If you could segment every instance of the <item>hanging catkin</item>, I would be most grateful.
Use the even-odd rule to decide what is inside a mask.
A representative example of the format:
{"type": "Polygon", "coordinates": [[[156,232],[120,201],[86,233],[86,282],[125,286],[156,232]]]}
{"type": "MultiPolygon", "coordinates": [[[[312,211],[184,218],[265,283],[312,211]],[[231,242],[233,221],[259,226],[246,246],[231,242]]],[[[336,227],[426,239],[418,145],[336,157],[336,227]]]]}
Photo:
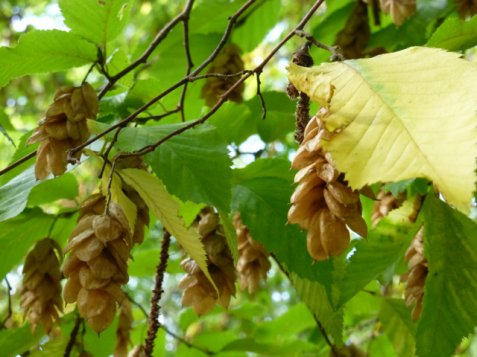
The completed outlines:
{"type": "Polygon", "coordinates": [[[261,280],[265,280],[267,276],[267,273],[271,267],[268,253],[262,245],[253,239],[247,227],[243,224],[239,214],[237,213],[234,217],[234,224],[238,239],[238,254],[237,269],[239,276],[241,290],[247,289],[250,294],[254,294],[258,289],[261,280]]]}
{"type": "MultiPolygon", "coordinates": [[[[209,73],[225,75],[232,75],[244,71],[244,64],[240,54],[240,48],[236,45],[231,43],[224,47],[213,62],[208,72],[209,73]]],[[[225,77],[221,77],[208,77],[201,91],[201,97],[205,99],[206,104],[210,107],[214,106],[220,98],[241,76],[235,76],[225,77]]],[[[244,84],[242,82],[229,94],[228,99],[231,101],[241,103],[243,99],[242,95],[244,88],[244,84]]]]}
{"type": "Polygon", "coordinates": [[[292,167],[299,170],[295,177],[295,181],[298,185],[291,198],[292,205],[288,214],[288,222],[298,224],[304,229],[308,229],[307,240],[307,246],[309,254],[316,260],[324,260],[342,254],[346,249],[350,240],[350,234],[347,227],[364,237],[367,235],[367,226],[361,215],[361,204],[359,198],[359,192],[351,189],[344,180],[344,176],[334,167],[331,156],[323,150],[322,140],[329,139],[331,134],[325,128],[322,120],[327,114],[326,108],[322,108],[310,121],[305,130],[305,137],[292,163],[292,167]]]}
{"type": "Polygon", "coordinates": [[[22,287],[20,291],[20,304],[24,312],[25,316],[30,323],[32,331],[35,331],[38,324],[42,324],[46,332],[50,333],[53,323],[58,319],[59,314],[62,310],[61,287],[60,281],[61,279],[60,262],[62,258],[61,249],[57,242],[49,238],[44,238],[36,243],[34,247],[27,256],[23,269],[23,280],[22,287]]]}
{"type": "MultiPolygon", "coordinates": [[[[30,138],[28,143],[40,143],[36,156],[35,171],[36,178],[39,180],[46,178],[51,172],[57,177],[65,172],[67,165],[67,151],[84,143],[89,138],[89,133],[85,119],[94,119],[98,111],[98,98],[93,88],[87,82],[80,87],[60,87],[55,94],[53,104],[50,105],[45,115],[45,118],[41,120],[38,127],[30,138]]],[[[76,154],[77,159],[81,154],[80,152],[76,154]]]]}
{"type": "Polygon", "coordinates": [[[236,290],[235,288],[236,274],[232,258],[225,237],[222,225],[220,224],[218,214],[211,208],[205,208],[199,215],[194,224],[202,238],[207,257],[208,270],[219,292],[219,295],[194,260],[189,258],[182,261],[181,265],[186,272],[186,276],[179,282],[179,287],[184,289],[182,300],[183,305],[192,307],[198,315],[203,315],[212,309],[216,302],[226,308],[229,306],[231,296],[235,295],[236,290]]]}

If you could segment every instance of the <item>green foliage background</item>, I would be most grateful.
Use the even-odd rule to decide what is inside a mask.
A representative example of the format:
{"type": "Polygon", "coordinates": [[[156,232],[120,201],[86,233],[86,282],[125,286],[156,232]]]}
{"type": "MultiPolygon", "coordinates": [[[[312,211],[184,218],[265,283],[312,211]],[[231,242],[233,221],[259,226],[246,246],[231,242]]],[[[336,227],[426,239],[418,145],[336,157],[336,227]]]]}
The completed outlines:
{"type": "MultiPolygon", "coordinates": [[[[243,104],[226,102],[206,123],[169,140],[144,158],[169,192],[181,200],[181,214],[190,222],[203,205],[215,205],[225,220],[238,210],[253,236],[272,253],[274,263],[266,282],[255,297],[239,291],[228,311],[218,307],[202,318],[180,304],[178,282],[184,274],[179,264],[184,255],[179,245],[173,240],[161,304],[161,327],[155,341],[155,356],[329,356],[330,346],[355,345],[370,356],[477,356],[477,339],[474,332],[477,322],[477,229],[474,206],[467,217],[434,196],[425,180],[417,179],[385,185],[393,193],[405,192],[410,198],[417,193],[426,197],[417,221],[414,225],[389,217],[370,230],[367,240],[355,238],[346,255],[314,264],[306,251],[306,232],[286,223],[289,200],[294,188],[290,160],[298,149],[293,137],[295,103],[287,98],[285,65],[304,40],[295,37],[284,45],[261,74],[261,91],[268,111],[264,121],[254,78],[247,80],[243,104]],[[425,225],[426,256],[431,273],[427,281],[422,318],[417,322],[411,321],[411,309],[405,306],[399,276],[407,270],[402,256],[421,224],[425,225]]],[[[79,85],[101,52],[105,71],[114,76],[142,54],[162,27],[182,10],[183,1],[109,0],[99,2],[95,0],[25,1],[0,2],[0,158],[0,169],[37,149],[25,143],[60,85],[79,85]],[[57,29],[37,29],[46,24],[57,29]]],[[[62,356],[77,315],[69,306],[60,320],[58,332],[49,337],[38,331],[33,335],[23,321],[18,300],[23,260],[36,241],[50,235],[63,246],[76,222],[78,205],[97,187],[98,161],[84,156],[84,160],[61,177],[36,182],[31,159],[0,177],[0,279],[5,279],[0,290],[0,355],[62,356]],[[12,313],[9,317],[9,293],[12,299],[12,313]]],[[[476,63],[477,16],[461,21],[452,1],[417,0],[417,12],[399,28],[383,13],[379,25],[370,18],[371,33],[365,52],[391,52],[412,46],[430,46],[461,52],[467,60],[476,63]]],[[[185,76],[187,67],[181,27],[177,25],[151,55],[147,63],[122,78],[100,101],[100,115],[90,128],[96,133],[124,118],[185,76]]],[[[314,3],[308,0],[258,0],[239,19],[230,40],[241,48],[247,69],[254,68],[314,3]]],[[[154,275],[159,258],[162,224],[153,218],[143,244],[133,250],[129,268],[130,282],[123,288],[135,301],[131,348],[143,342],[147,329],[146,321],[154,275]]],[[[246,1],[196,0],[190,16],[190,49],[194,64],[199,65],[213,51],[224,32],[228,18],[246,1]]],[[[140,127],[130,126],[123,130],[113,152],[136,150],[155,142],[183,125],[178,111],[160,122],[146,119],[176,108],[181,92],[176,90],[139,116],[140,127]]],[[[333,45],[354,8],[355,0],[329,0],[312,18],[305,29],[324,44],[333,45]]],[[[83,327],[72,354],[77,357],[82,349],[100,357],[113,354],[116,323],[98,336],[88,326],[83,327]]],[[[208,111],[200,94],[204,81],[190,82],[185,100],[185,119],[198,119],[208,111]]],[[[87,77],[98,93],[108,80],[96,67],[87,77]]],[[[363,213],[370,227],[373,201],[362,197],[363,213]]],[[[318,48],[310,50],[316,64],[327,60],[330,54],[318,48]]],[[[101,141],[90,146],[91,150],[102,151],[101,141]]]]}

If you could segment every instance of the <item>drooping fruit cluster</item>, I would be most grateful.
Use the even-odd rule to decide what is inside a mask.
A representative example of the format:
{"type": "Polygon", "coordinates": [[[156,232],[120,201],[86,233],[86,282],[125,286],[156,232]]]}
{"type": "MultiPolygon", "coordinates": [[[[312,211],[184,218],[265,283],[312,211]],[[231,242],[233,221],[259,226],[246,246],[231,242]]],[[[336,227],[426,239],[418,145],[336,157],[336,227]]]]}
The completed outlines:
{"type": "Polygon", "coordinates": [[[182,300],[183,305],[192,307],[198,315],[203,315],[212,309],[216,302],[226,308],[229,306],[231,296],[235,295],[236,290],[235,288],[236,274],[231,255],[225,237],[222,225],[220,224],[218,214],[211,208],[204,208],[198,216],[194,224],[200,234],[207,256],[208,270],[219,292],[219,295],[194,260],[190,258],[184,259],[181,264],[187,274],[179,283],[179,287],[184,289],[182,300]]]}
{"type": "Polygon", "coordinates": [[[28,321],[30,322],[32,331],[35,330],[38,324],[42,324],[46,332],[50,332],[54,321],[58,319],[59,314],[62,310],[61,287],[60,281],[61,279],[60,262],[62,258],[61,249],[57,242],[49,238],[44,238],[36,243],[34,247],[27,256],[23,269],[23,280],[22,287],[20,291],[20,304],[28,321]]]}
{"type": "Polygon", "coordinates": [[[128,282],[127,262],[132,244],[132,238],[127,220],[120,206],[114,202],[110,202],[108,213],[98,214],[98,207],[105,205],[101,202],[102,197],[96,197],[95,199],[86,201],[81,210],[79,220],[77,225],[71,234],[65,252],[70,252],[63,269],[65,275],[68,279],[64,289],[64,298],[66,303],[77,302],[78,309],[81,315],[95,331],[100,332],[110,325],[114,317],[116,309],[116,302],[121,303],[125,297],[120,286],[128,282]]]}
{"type": "Polygon", "coordinates": [[[322,120],[327,114],[327,110],[323,107],[316,116],[312,117],[305,130],[305,137],[292,163],[292,167],[299,170],[295,177],[295,181],[298,185],[291,198],[292,205],[288,214],[288,222],[298,224],[304,229],[308,229],[307,240],[308,251],[313,258],[318,261],[342,254],[349,244],[350,236],[347,226],[362,237],[367,236],[367,226],[361,215],[362,210],[359,198],[359,192],[351,189],[344,180],[344,176],[334,166],[330,154],[325,152],[322,147],[322,139],[330,139],[330,134],[324,126],[322,120]]]}
{"type": "Polygon", "coordinates": [[[371,221],[373,226],[376,226],[382,218],[388,215],[391,211],[400,207],[403,202],[405,198],[404,192],[400,194],[397,198],[390,192],[385,192],[387,191],[380,190],[376,196],[377,200],[374,205],[373,210],[371,221]]]}
{"type": "Polygon", "coordinates": [[[401,279],[406,282],[405,297],[406,305],[409,306],[415,305],[412,312],[412,316],[413,320],[417,320],[421,316],[425,281],[428,274],[428,267],[426,258],[424,256],[424,245],[423,241],[424,233],[424,229],[421,228],[412,241],[411,244],[405,254],[405,258],[408,264],[408,272],[401,279]]]}
{"type": "Polygon", "coordinates": [[[130,342],[130,331],[132,328],[132,324],[133,320],[132,313],[131,303],[128,299],[124,299],[121,304],[119,313],[118,326],[116,332],[116,345],[114,351],[114,357],[127,357],[128,353],[128,346],[130,342]]]}
{"type": "MultiPolygon", "coordinates": [[[[208,72],[209,73],[228,75],[236,74],[244,70],[244,64],[240,54],[240,48],[236,45],[231,43],[224,47],[213,62],[208,72]]],[[[211,77],[207,78],[206,82],[201,91],[201,97],[205,99],[206,104],[210,107],[214,106],[221,96],[223,94],[241,77],[239,76],[232,76],[228,77],[211,77]]],[[[244,88],[244,84],[241,83],[229,94],[228,99],[232,101],[240,103],[243,99],[242,95],[244,88]]]]}
{"type": "Polygon", "coordinates": [[[455,0],[458,12],[460,16],[460,17],[465,19],[466,17],[471,16],[477,13],[477,1],[475,0],[455,0]]]}
{"type": "Polygon", "coordinates": [[[389,13],[394,23],[398,26],[402,25],[406,18],[411,16],[416,10],[416,0],[380,0],[380,4],[381,10],[385,13],[389,13]]]}
{"type": "MultiPolygon", "coordinates": [[[[36,155],[35,174],[38,180],[45,179],[51,172],[56,176],[64,173],[67,166],[67,151],[84,143],[89,136],[86,120],[95,118],[98,111],[98,98],[93,88],[87,82],[80,87],[60,87],[55,94],[53,103],[49,107],[44,118],[40,121],[39,126],[27,142],[32,143],[41,142],[36,155]]],[[[78,153],[77,157],[82,154],[78,153]]]]}
{"type": "Polygon", "coordinates": [[[337,35],[336,45],[340,46],[343,56],[347,59],[359,58],[363,56],[363,53],[368,43],[370,36],[370,31],[367,6],[363,1],[358,1],[355,6],[348,19],[345,26],[337,35]]]}
{"type": "Polygon", "coordinates": [[[250,294],[254,294],[258,290],[260,281],[261,279],[265,280],[268,272],[271,267],[268,253],[263,246],[252,238],[247,227],[243,224],[239,214],[236,214],[234,218],[234,224],[238,239],[238,256],[237,269],[239,276],[241,289],[243,290],[247,289],[250,294]]]}

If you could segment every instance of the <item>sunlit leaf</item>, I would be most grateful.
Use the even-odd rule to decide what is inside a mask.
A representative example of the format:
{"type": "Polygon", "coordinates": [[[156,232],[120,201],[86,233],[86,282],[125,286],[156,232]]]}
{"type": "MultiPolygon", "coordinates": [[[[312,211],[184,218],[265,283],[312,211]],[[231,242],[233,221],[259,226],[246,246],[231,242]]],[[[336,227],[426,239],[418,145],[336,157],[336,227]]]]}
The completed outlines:
{"type": "Polygon", "coordinates": [[[206,255],[200,236],[194,228],[186,228],[182,219],[179,215],[179,204],[166,190],[162,182],[155,176],[142,170],[136,169],[124,169],[119,172],[124,181],[135,189],[148,206],[154,213],[164,226],[177,240],[197,264],[212,283],[215,286],[210,276],[207,268],[206,255]]]}
{"type": "Polygon", "coordinates": [[[310,69],[290,64],[290,79],[298,89],[310,95],[312,99],[326,106],[329,100],[330,115],[326,119],[327,128],[331,130],[342,129],[325,147],[332,155],[337,168],[342,171],[352,187],[357,188],[380,181],[387,182],[419,177],[425,177],[433,181],[449,203],[467,213],[474,188],[477,150],[475,143],[477,135],[476,121],[477,99],[472,90],[477,82],[477,67],[461,58],[456,54],[430,48],[414,47],[401,51],[372,58],[324,64],[310,69]],[[331,99],[329,95],[330,88],[335,91],[331,99]]]}

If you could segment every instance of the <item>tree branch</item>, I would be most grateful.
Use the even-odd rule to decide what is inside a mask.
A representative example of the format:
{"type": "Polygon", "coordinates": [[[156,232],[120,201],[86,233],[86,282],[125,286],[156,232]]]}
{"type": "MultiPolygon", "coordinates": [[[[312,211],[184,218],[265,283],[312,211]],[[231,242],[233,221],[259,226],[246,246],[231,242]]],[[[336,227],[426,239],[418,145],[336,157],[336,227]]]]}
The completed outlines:
{"type": "Polygon", "coordinates": [[[162,285],[165,272],[169,256],[168,249],[169,249],[171,234],[165,229],[164,232],[161,247],[160,261],[157,267],[155,283],[151,300],[151,308],[148,320],[148,330],[144,345],[144,349],[146,357],[152,356],[154,346],[154,342],[158,329],[160,326],[159,317],[160,307],[159,303],[163,292],[162,285]]]}

